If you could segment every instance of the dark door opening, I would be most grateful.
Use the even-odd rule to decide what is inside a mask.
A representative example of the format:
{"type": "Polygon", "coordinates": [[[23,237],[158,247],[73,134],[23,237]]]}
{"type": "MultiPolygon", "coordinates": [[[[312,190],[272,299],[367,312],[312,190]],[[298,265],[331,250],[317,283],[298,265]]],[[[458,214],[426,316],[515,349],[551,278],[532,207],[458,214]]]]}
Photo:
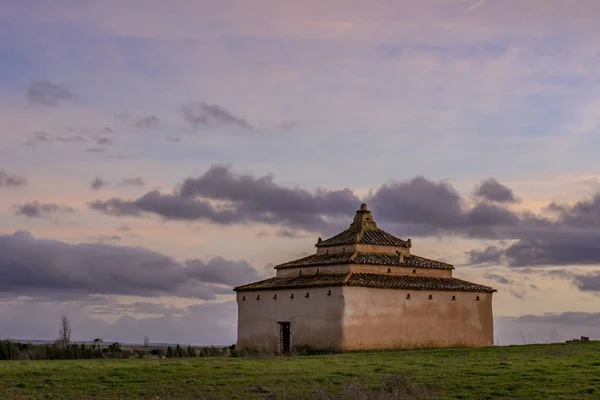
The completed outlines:
{"type": "Polygon", "coordinates": [[[285,354],[290,353],[291,339],[291,329],[290,322],[278,322],[279,328],[279,347],[280,353],[285,354]]]}

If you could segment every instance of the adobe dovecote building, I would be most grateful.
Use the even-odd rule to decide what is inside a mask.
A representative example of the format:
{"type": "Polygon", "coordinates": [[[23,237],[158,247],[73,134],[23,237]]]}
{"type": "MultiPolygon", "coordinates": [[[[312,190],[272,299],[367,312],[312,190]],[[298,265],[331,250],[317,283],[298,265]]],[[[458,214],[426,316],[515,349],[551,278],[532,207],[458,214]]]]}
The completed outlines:
{"type": "Polygon", "coordinates": [[[238,307],[238,348],[280,352],[287,352],[296,346],[308,346],[312,348],[344,350],[466,346],[471,347],[493,345],[492,288],[461,280],[452,277],[454,266],[411,254],[411,241],[399,239],[378,228],[367,206],[363,204],[348,229],[326,240],[318,239],[316,254],[276,266],[276,277],[235,288],[238,307]]]}

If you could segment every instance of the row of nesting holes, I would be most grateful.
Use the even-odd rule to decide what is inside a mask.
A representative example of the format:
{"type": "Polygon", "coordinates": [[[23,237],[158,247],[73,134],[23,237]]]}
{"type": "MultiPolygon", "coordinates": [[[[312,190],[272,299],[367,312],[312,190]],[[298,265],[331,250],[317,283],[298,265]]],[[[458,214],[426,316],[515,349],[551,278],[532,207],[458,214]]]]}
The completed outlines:
{"type": "MultiPolygon", "coordinates": [[[[307,298],[309,298],[310,297],[309,292],[307,292],[304,297],[307,298]]],[[[290,299],[292,299],[294,298],[294,294],[292,292],[290,295],[290,299]]],[[[273,299],[277,299],[277,294],[273,294],[273,299]]],[[[260,295],[256,295],[256,300],[260,300],[260,295]]],[[[328,296],[331,296],[331,291],[330,289],[327,293],[328,296]]],[[[243,296],[242,299],[244,301],[246,300],[246,296],[243,296]]]]}
{"type": "MultiPolygon", "coordinates": [[[[430,294],[428,298],[429,300],[433,300],[433,295],[430,294]]],[[[456,297],[454,294],[451,299],[452,301],[456,301],[456,297]]],[[[308,298],[310,297],[309,292],[307,292],[304,297],[308,298]]],[[[407,294],[406,298],[407,300],[411,299],[411,295],[407,294]]],[[[475,302],[476,301],[480,301],[480,296],[476,296],[475,302]]],[[[290,295],[290,299],[294,299],[294,295],[292,292],[290,295]]],[[[326,295],[331,296],[331,290],[330,289],[326,295]]],[[[277,299],[277,294],[273,294],[273,299],[277,299]]],[[[260,295],[256,295],[256,300],[260,300],[260,295]]],[[[243,296],[242,299],[244,301],[246,300],[246,296],[243,296]]]]}
{"type": "MultiPolygon", "coordinates": [[[[433,300],[433,295],[430,294],[428,298],[428,300],[433,300]]],[[[407,294],[406,298],[407,300],[411,299],[411,295],[409,294],[407,294]]],[[[480,296],[476,296],[475,301],[480,301],[480,296]]],[[[453,301],[457,300],[456,299],[456,297],[454,294],[451,299],[453,301]]]]}
{"type": "MultiPolygon", "coordinates": [[[[413,269],[412,273],[415,274],[417,273],[417,270],[415,269],[413,269]]],[[[316,274],[319,274],[320,270],[318,268],[316,271],[316,274]]],[[[393,271],[390,269],[388,269],[387,272],[390,273],[393,271]]],[[[302,275],[302,270],[299,270],[299,275],[302,275]]]]}

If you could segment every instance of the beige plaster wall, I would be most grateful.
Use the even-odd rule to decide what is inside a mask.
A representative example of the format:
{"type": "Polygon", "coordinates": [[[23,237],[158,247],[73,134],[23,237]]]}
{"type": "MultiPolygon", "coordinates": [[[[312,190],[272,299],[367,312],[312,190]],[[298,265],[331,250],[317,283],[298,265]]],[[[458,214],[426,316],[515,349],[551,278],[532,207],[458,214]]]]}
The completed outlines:
{"type": "Polygon", "coordinates": [[[317,247],[317,253],[315,254],[326,254],[347,253],[354,253],[356,250],[356,245],[345,245],[341,246],[319,247],[317,247]]]}
{"type": "Polygon", "coordinates": [[[345,252],[348,253],[360,252],[373,253],[381,253],[396,254],[397,251],[405,255],[410,255],[410,250],[409,248],[393,246],[358,244],[354,245],[331,246],[329,247],[317,247],[317,254],[332,254],[345,252]]]}
{"type": "Polygon", "coordinates": [[[343,287],[345,303],[343,323],[342,350],[367,349],[405,348],[419,347],[492,346],[494,342],[493,334],[492,295],[487,293],[423,291],[412,291],[385,289],[374,289],[358,287],[343,287]],[[427,298],[430,294],[434,297],[431,301],[427,298]],[[410,300],[405,299],[410,292],[410,300]],[[452,296],[456,296],[456,300],[452,302],[452,296]],[[476,301],[476,296],[480,296],[480,301],[476,301]]]}
{"type": "Polygon", "coordinates": [[[324,266],[312,267],[308,267],[286,268],[276,270],[276,277],[285,277],[296,276],[300,275],[300,271],[302,271],[302,275],[321,274],[331,274],[346,273],[350,271],[350,265],[344,265],[324,266]]]}
{"type": "Polygon", "coordinates": [[[395,246],[374,245],[364,244],[356,244],[356,251],[360,252],[371,253],[382,253],[395,254],[398,252],[404,255],[410,255],[410,248],[395,246]]]}
{"type": "Polygon", "coordinates": [[[399,267],[389,266],[351,264],[351,265],[320,266],[318,267],[301,267],[276,269],[276,277],[287,277],[300,275],[301,270],[303,275],[320,274],[330,274],[347,273],[351,271],[357,273],[374,273],[394,275],[415,275],[439,277],[452,277],[452,270],[446,270],[426,268],[421,268],[399,267]],[[390,271],[388,274],[388,268],[390,271]]]}
{"type": "Polygon", "coordinates": [[[238,315],[238,334],[237,349],[254,349],[272,352],[278,352],[279,322],[291,321],[291,347],[305,345],[317,348],[339,348],[342,341],[342,318],[344,314],[344,300],[341,287],[308,289],[247,292],[237,293],[238,315]],[[294,299],[290,298],[290,294],[294,294],[294,299]],[[309,298],[304,296],[309,292],[309,298]],[[277,299],[272,298],[276,293],[277,299]],[[330,290],[332,295],[327,295],[330,290]]]}
{"type": "Polygon", "coordinates": [[[374,273],[390,275],[416,275],[438,277],[452,277],[452,270],[447,270],[427,268],[418,268],[404,267],[390,266],[368,265],[353,264],[349,266],[351,271],[357,273],[374,273]],[[386,271],[390,270],[390,272],[386,271]]]}

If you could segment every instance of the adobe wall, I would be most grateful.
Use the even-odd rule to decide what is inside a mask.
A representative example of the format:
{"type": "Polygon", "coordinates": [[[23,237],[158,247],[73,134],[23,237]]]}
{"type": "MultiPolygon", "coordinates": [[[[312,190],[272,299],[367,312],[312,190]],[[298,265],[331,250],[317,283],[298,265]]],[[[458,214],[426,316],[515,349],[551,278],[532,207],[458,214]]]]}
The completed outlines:
{"type": "Polygon", "coordinates": [[[302,275],[321,274],[330,274],[347,273],[351,271],[357,273],[371,273],[395,275],[414,275],[452,278],[452,270],[437,269],[429,268],[420,268],[374,265],[347,264],[345,265],[319,266],[315,267],[304,267],[282,268],[276,270],[276,277],[283,277],[298,276],[302,271],[302,275]]]}
{"type": "Polygon", "coordinates": [[[238,334],[237,349],[253,349],[271,352],[278,352],[279,331],[278,322],[291,321],[291,347],[306,345],[316,348],[329,348],[338,349],[342,340],[342,333],[341,329],[344,304],[344,299],[342,295],[342,287],[325,288],[238,292],[237,296],[238,312],[238,334]],[[278,299],[272,299],[276,293],[278,299]],[[309,298],[304,296],[309,292],[309,298]],[[294,297],[290,298],[291,293],[294,297]]]}
{"type": "Polygon", "coordinates": [[[429,347],[469,347],[490,346],[494,345],[492,307],[492,294],[486,293],[396,290],[390,289],[375,289],[359,287],[343,287],[345,303],[343,323],[344,327],[342,350],[429,347]],[[431,293],[433,300],[427,299],[431,293]],[[456,296],[456,300],[452,301],[452,296],[456,296]],[[410,293],[410,299],[405,298],[410,293]],[[476,301],[478,295],[480,300],[476,301]]]}

